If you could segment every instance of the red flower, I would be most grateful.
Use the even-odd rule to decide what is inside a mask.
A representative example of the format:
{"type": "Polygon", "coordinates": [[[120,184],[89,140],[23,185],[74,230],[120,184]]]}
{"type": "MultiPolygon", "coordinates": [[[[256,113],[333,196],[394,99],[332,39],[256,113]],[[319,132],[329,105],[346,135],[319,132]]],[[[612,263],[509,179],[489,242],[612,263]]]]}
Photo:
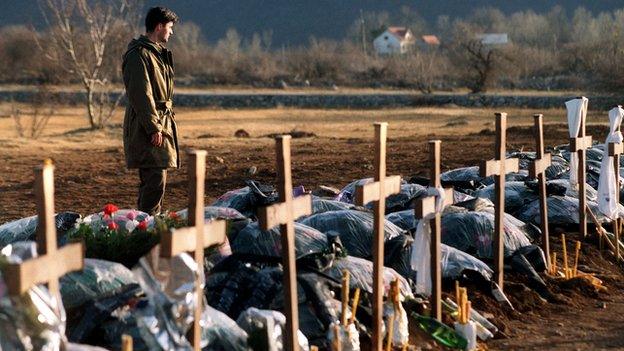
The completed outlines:
{"type": "Polygon", "coordinates": [[[178,219],[179,217],[179,216],[176,212],[172,211],[171,210],[168,214],[169,218],[173,219],[174,220],[178,219]]]}
{"type": "Polygon", "coordinates": [[[119,210],[118,207],[112,204],[108,204],[104,206],[103,211],[105,214],[110,215],[111,215],[119,210]]]}
{"type": "Polygon", "coordinates": [[[139,222],[139,224],[137,225],[137,229],[140,230],[144,231],[146,230],[148,225],[147,220],[146,220],[139,222]]]}
{"type": "Polygon", "coordinates": [[[113,221],[111,221],[108,225],[108,229],[113,230],[115,230],[119,228],[118,224],[113,221]]]}

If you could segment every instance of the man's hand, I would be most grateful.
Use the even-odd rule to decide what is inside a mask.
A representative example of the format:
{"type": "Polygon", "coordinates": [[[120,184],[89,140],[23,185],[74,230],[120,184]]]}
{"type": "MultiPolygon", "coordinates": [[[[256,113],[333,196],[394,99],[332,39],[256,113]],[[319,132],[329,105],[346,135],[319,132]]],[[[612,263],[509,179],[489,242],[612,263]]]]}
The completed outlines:
{"type": "Polygon", "coordinates": [[[159,147],[162,145],[163,141],[162,133],[160,132],[156,132],[151,135],[151,142],[153,146],[159,147]]]}

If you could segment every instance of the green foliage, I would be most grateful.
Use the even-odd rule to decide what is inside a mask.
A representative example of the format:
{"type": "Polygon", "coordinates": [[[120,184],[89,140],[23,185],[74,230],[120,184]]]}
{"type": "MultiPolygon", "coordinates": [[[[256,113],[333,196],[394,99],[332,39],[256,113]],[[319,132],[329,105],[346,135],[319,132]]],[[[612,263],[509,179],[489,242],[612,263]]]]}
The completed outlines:
{"type": "MultiPolygon", "coordinates": [[[[117,225],[117,228],[112,228],[107,222],[106,216],[100,219],[98,218],[90,222],[85,222],[79,223],[75,229],[69,231],[68,235],[70,239],[84,241],[86,248],[85,256],[89,258],[96,258],[120,263],[130,268],[136,264],[140,258],[146,254],[156,245],[160,242],[160,233],[168,230],[172,228],[178,228],[186,226],[186,221],[179,218],[176,214],[172,212],[168,214],[155,217],[153,227],[145,228],[136,227],[132,231],[128,231],[123,225],[117,225]]],[[[115,223],[120,220],[113,218],[115,223]]],[[[127,218],[121,218],[125,221],[127,218]]]]}

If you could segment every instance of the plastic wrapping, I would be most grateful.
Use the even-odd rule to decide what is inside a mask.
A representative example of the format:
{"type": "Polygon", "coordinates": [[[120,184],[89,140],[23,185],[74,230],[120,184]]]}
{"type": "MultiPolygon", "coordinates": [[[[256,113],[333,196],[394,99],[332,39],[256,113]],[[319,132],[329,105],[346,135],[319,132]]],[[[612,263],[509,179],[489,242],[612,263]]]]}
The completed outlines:
{"type": "MultiPolygon", "coordinates": [[[[608,157],[603,157],[599,179],[599,185],[597,189],[600,195],[598,201],[600,211],[608,217],[612,219],[618,218],[620,215],[617,204],[618,204],[617,197],[620,190],[620,186],[619,179],[616,179],[614,161],[614,157],[606,155],[608,157]]],[[[619,130],[624,114],[624,110],[620,105],[609,111],[610,131],[604,145],[605,149],[609,143],[622,144],[623,138],[622,134],[619,130]]]]}
{"type": "MultiPolygon", "coordinates": [[[[333,211],[316,214],[300,220],[300,222],[327,234],[331,232],[338,234],[344,247],[349,255],[358,257],[367,258],[372,257],[373,224],[373,215],[370,213],[351,210],[344,210],[342,211],[333,211]]],[[[384,226],[384,236],[387,241],[404,233],[404,231],[390,222],[385,221],[384,226]]]]}
{"type": "Polygon", "coordinates": [[[386,220],[392,223],[402,229],[411,233],[415,233],[419,220],[416,218],[414,210],[402,210],[404,211],[394,212],[389,214],[385,216],[386,220]]]}
{"type": "MultiPolygon", "coordinates": [[[[222,219],[228,221],[227,230],[229,236],[234,236],[252,221],[237,210],[233,208],[212,206],[206,206],[204,209],[204,218],[206,222],[218,219],[222,219]]],[[[181,219],[186,220],[188,215],[188,209],[183,209],[176,212],[181,219]]]]}
{"type": "MultiPolygon", "coordinates": [[[[470,167],[463,167],[451,170],[441,173],[440,178],[443,184],[452,185],[462,190],[474,190],[494,183],[494,178],[490,176],[485,178],[480,175],[479,166],[472,166],[470,167]]],[[[505,176],[506,181],[523,181],[528,179],[528,172],[525,170],[521,170],[517,173],[510,173],[505,176]]]]}
{"type": "MultiPolygon", "coordinates": [[[[563,176],[567,172],[569,171],[569,165],[568,161],[559,154],[551,154],[551,165],[545,169],[545,173],[546,179],[557,179],[563,176]]],[[[516,152],[511,152],[508,157],[519,158],[519,168],[525,170],[529,170],[531,164],[536,158],[536,152],[516,152]]]]}
{"type": "Polygon", "coordinates": [[[430,218],[426,218],[419,221],[411,249],[410,268],[416,272],[415,287],[416,292],[428,296],[430,295],[432,290],[431,267],[431,237],[430,218]]]}
{"type": "Polygon", "coordinates": [[[61,294],[65,308],[69,310],[79,307],[87,301],[94,300],[114,292],[127,285],[136,283],[132,272],[123,265],[113,262],[95,259],[85,259],[84,263],[84,267],[82,271],[69,273],[60,279],[61,294]]]}
{"type": "Polygon", "coordinates": [[[390,299],[384,303],[383,311],[385,328],[384,334],[386,335],[386,338],[389,331],[388,324],[391,320],[393,321],[392,336],[392,344],[398,347],[401,347],[409,342],[409,330],[407,314],[401,303],[394,304],[390,299]]]}
{"type": "Polygon", "coordinates": [[[352,204],[335,200],[331,200],[314,197],[312,201],[313,214],[331,211],[346,210],[353,210],[356,206],[352,204]]]}
{"type": "Polygon", "coordinates": [[[235,209],[245,216],[251,218],[255,218],[256,210],[258,206],[265,206],[277,201],[277,191],[271,186],[265,185],[252,181],[246,181],[247,186],[243,188],[232,190],[220,196],[212,205],[216,207],[226,207],[235,209]]]}
{"type": "MultiPolygon", "coordinates": [[[[493,272],[485,263],[474,257],[464,252],[444,244],[441,244],[441,262],[442,278],[449,279],[457,279],[466,270],[471,270],[477,272],[483,276],[486,280],[490,280],[493,272]]],[[[411,248],[410,266],[416,275],[415,279],[415,289],[417,293],[427,296],[431,295],[432,284],[431,280],[430,255],[430,237],[426,235],[419,235],[418,230],[411,248]]],[[[429,226],[429,223],[424,224],[429,226]]]]}
{"type": "MultiPolygon", "coordinates": [[[[402,181],[400,193],[391,195],[386,200],[385,209],[386,213],[390,213],[407,209],[413,207],[414,201],[421,197],[426,195],[426,187],[418,184],[410,184],[402,181]]],[[[367,184],[373,182],[373,178],[365,178],[352,182],[342,189],[336,198],[336,200],[350,204],[354,203],[356,187],[358,186],[367,184]]],[[[372,208],[374,204],[370,203],[365,205],[368,208],[372,208]]]]}
{"type": "MultiPolygon", "coordinates": [[[[133,268],[133,273],[148,299],[147,303],[133,311],[142,338],[149,350],[191,350],[191,346],[185,336],[193,320],[193,310],[197,303],[194,286],[198,270],[195,262],[189,255],[184,253],[169,259],[159,258],[159,247],[155,247],[147,256],[140,259],[138,264],[133,268]]],[[[204,340],[202,346],[206,345],[204,340]]]]}
{"type": "MultiPolygon", "coordinates": [[[[0,225],[0,247],[20,241],[36,240],[36,231],[38,224],[38,218],[37,215],[20,219],[0,225]]],[[[65,244],[65,232],[74,226],[74,224],[79,217],[78,214],[71,212],[64,212],[55,215],[55,225],[58,237],[57,243],[61,245],[65,244]]]]}
{"type": "MultiPolygon", "coordinates": [[[[523,182],[514,181],[514,182],[505,182],[505,211],[512,214],[526,204],[538,199],[540,195],[534,189],[529,187],[523,182]]],[[[473,196],[481,198],[486,198],[494,202],[496,196],[495,185],[493,184],[478,190],[473,193],[473,196]]]]}
{"type": "Polygon", "coordinates": [[[109,351],[105,349],[100,347],[88,345],[79,344],[71,343],[67,343],[65,347],[65,351],[109,351]]]}
{"type": "MultiPolygon", "coordinates": [[[[283,330],[286,322],[286,318],[281,312],[272,310],[263,310],[252,307],[241,313],[236,322],[243,330],[247,332],[250,338],[250,346],[254,346],[253,350],[263,350],[280,351],[284,350],[283,335],[283,330]],[[267,343],[272,343],[272,348],[267,348],[267,343]]],[[[303,350],[309,350],[308,339],[299,330],[298,335],[299,347],[303,350]]]]}
{"type": "Polygon", "coordinates": [[[466,339],[467,343],[465,350],[468,351],[476,350],[478,345],[476,340],[477,336],[477,328],[474,322],[469,320],[467,324],[462,324],[455,321],[454,326],[456,333],[466,339]]]}
{"type": "MultiPolygon", "coordinates": [[[[558,225],[563,226],[579,224],[579,199],[567,196],[550,196],[547,198],[548,212],[548,221],[549,225],[558,225]]],[[[523,221],[533,223],[538,226],[541,222],[539,200],[526,205],[518,211],[518,218],[523,221]]],[[[610,221],[598,209],[598,204],[592,201],[587,201],[587,204],[595,215],[600,223],[604,223],[610,221]]],[[[618,204],[620,211],[624,211],[624,207],[620,204],[618,204]]],[[[593,222],[590,217],[588,222],[593,222]]]]}
{"type": "MultiPolygon", "coordinates": [[[[493,258],[494,214],[486,212],[458,212],[456,213],[445,213],[442,217],[442,242],[463,251],[481,258],[493,258]]],[[[514,251],[524,246],[531,245],[529,235],[526,231],[514,224],[505,215],[504,224],[504,257],[512,255],[514,251]]]]}
{"type": "MultiPolygon", "coordinates": [[[[281,242],[281,236],[278,226],[267,231],[260,230],[258,223],[254,222],[245,227],[236,237],[232,242],[231,246],[233,253],[250,255],[274,257],[282,257],[281,242]]],[[[295,222],[295,254],[297,258],[314,253],[320,253],[328,248],[328,240],[326,235],[313,228],[301,223],[295,222]]]]}
{"type": "Polygon", "coordinates": [[[359,351],[360,347],[359,334],[354,324],[352,322],[345,327],[337,322],[333,322],[330,326],[327,334],[327,338],[331,346],[330,351],[359,351]],[[339,343],[336,339],[336,328],[338,332],[339,343]]]}
{"type": "MultiPolygon", "coordinates": [[[[372,262],[361,258],[350,256],[334,261],[334,265],[324,272],[339,282],[342,277],[344,269],[350,272],[350,289],[353,290],[359,287],[361,290],[373,294],[373,266],[372,262]]],[[[383,273],[384,297],[388,294],[391,282],[398,278],[400,291],[402,298],[409,297],[414,297],[408,281],[391,268],[384,267],[383,273]]]]}
{"type": "Polygon", "coordinates": [[[245,351],[249,350],[247,343],[248,334],[238,324],[223,313],[207,305],[203,311],[203,319],[206,324],[202,326],[202,337],[207,341],[207,346],[203,347],[202,351],[245,351]]]}
{"type": "Polygon", "coordinates": [[[2,271],[3,266],[9,263],[21,263],[25,260],[37,257],[36,244],[32,242],[21,242],[5,246],[0,252],[0,350],[46,350],[55,351],[60,350],[62,345],[65,341],[65,312],[59,298],[50,294],[47,289],[41,286],[35,286],[19,297],[9,296],[2,271]]]}

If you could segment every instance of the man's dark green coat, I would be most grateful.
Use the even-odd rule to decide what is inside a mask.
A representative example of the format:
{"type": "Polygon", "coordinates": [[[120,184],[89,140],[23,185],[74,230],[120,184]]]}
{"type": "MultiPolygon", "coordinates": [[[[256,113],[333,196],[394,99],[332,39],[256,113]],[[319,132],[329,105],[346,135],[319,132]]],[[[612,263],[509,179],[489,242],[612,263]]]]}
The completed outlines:
{"type": "Polygon", "coordinates": [[[128,101],[125,113],[123,129],[124,150],[128,168],[179,168],[179,153],[177,128],[172,108],[173,88],[173,62],[171,52],[160,45],[151,41],[145,35],[131,41],[123,58],[122,72],[128,101]],[[151,134],[162,131],[163,143],[159,148],[151,144],[151,134]]]}

